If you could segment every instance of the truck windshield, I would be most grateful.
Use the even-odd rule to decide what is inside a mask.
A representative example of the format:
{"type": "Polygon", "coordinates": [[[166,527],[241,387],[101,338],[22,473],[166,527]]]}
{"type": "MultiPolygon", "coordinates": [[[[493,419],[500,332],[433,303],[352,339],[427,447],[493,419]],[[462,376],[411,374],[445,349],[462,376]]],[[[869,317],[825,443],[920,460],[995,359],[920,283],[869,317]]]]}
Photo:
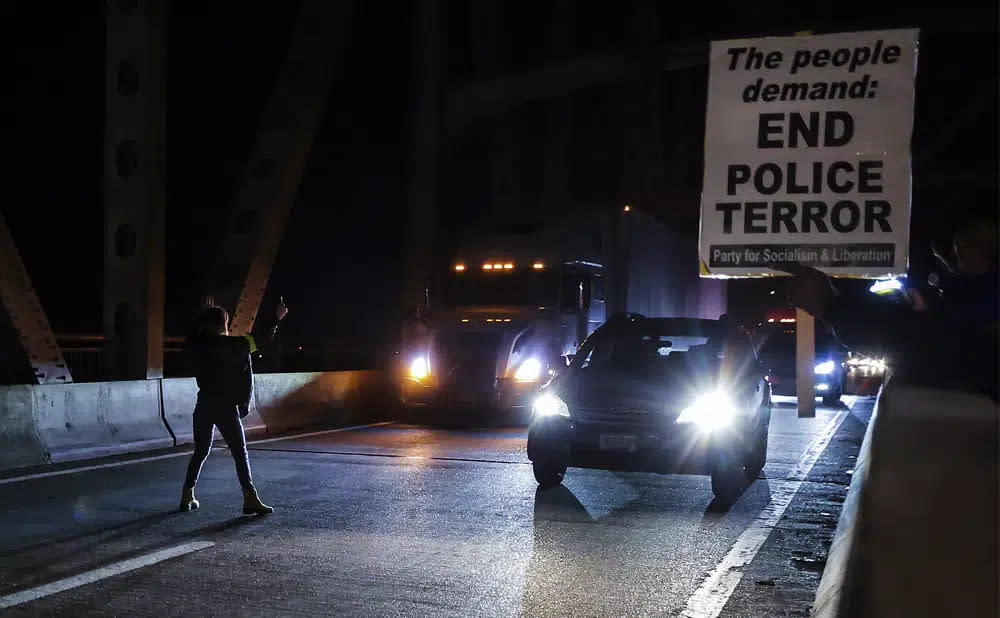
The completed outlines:
{"type": "Polygon", "coordinates": [[[471,273],[453,274],[447,279],[446,298],[450,306],[529,305],[538,306],[555,304],[558,300],[558,281],[554,272],[513,272],[483,274],[471,273]]]}

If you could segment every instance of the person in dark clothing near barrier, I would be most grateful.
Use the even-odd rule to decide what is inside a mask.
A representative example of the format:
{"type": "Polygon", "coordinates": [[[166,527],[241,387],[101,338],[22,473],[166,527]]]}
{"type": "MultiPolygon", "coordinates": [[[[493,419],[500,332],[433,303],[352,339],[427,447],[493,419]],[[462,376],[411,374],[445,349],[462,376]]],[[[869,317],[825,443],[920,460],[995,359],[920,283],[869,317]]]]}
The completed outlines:
{"type": "MultiPolygon", "coordinates": [[[[244,431],[241,421],[248,413],[253,390],[253,372],[250,355],[258,349],[255,336],[229,336],[229,316],[222,307],[210,306],[200,313],[195,332],[185,342],[185,357],[199,387],[196,406],[193,415],[193,429],[195,450],[190,460],[180,502],[180,510],[187,511],[201,506],[193,494],[201,469],[211,450],[215,426],[219,429],[231,452],[244,496],[243,514],[265,514],[273,512],[273,508],[261,502],[252,480],[244,431]]],[[[261,340],[267,342],[273,338],[279,321],[288,313],[282,301],[277,308],[275,327],[267,329],[268,336],[261,340]]]]}
{"type": "Polygon", "coordinates": [[[782,269],[794,275],[789,287],[788,297],[790,302],[830,325],[839,339],[850,348],[870,355],[887,357],[899,378],[915,383],[974,391],[998,399],[998,347],[1000,311],[1000,284],[997,267],[997,220],[993,217],[968,217],[958,224],[953,237],[953,260],[939,255],[953,276],[938,299],[915,296],[915,302],[901,303],[875,297],[860,299],[839,294],[826,275],[815,269],[794,265],[782,265],[782,269]]]}

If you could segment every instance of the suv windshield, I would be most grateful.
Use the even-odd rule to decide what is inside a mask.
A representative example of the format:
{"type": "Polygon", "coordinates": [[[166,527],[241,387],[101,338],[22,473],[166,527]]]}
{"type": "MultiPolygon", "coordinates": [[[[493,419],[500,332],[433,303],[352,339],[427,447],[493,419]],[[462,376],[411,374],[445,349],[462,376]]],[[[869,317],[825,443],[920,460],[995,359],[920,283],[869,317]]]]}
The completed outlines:
{"type": "MultiPolygon", "coordinates": [[[[776,331],[764,335],[766,337],[760,347],[760,354],[779,355],[794,355],[796,348],[796,334],[794,330],[776,331]]],[[[815,349],[817,355],[835,352],[843,347],[833,335],[817,328],[815,339],[815,349]]]]}
{"type": "Polygon", "coordinates": [[[618,329],[597,331],[584,345],[574,359],[573,366],[578,368],[597,367],[602,368],[609,367],[633,370],[658,365],[672,355],[708,343],[714,333],[716,322],[711,320],[683,319],[654,319],[628,325],[618,329]]]}

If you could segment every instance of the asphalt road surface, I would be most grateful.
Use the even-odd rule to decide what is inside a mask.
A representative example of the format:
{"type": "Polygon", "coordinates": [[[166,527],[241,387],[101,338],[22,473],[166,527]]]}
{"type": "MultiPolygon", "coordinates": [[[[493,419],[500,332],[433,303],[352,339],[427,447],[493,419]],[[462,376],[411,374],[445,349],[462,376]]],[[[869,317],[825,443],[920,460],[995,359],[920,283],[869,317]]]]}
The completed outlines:
{"type": "Polygon", "coordinates": [[[846,406],[819,409],[816,419],[798,419],[794,405],[776,405],[772,419],[768,462],[759,480],[726,512],[715,507],[708,477],[569,469],[563,487],[539,491],[525,456],[525,428],[445,429],[409,424],[384,424],[252,444],[251,461],[261,497],[277,511],[266,517],[240,517],[241,495],[227,450],[213,451],[197,490],[199,511],[176,513],[186,459],[181,449],[144,462],[113,461],[106,467],[41,477],[7,474],[0,481],[0,615],[203,616],[447,615],[452,616],[807,616],[874,400],[845,397],[846,406]]]}

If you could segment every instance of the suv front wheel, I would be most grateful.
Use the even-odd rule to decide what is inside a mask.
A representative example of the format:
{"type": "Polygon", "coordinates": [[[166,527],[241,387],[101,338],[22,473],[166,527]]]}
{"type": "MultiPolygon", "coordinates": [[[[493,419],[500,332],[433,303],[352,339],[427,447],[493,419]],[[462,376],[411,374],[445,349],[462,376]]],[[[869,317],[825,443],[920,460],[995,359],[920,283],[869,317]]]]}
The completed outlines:
{"type": "Polygon", "coordinates": [[[567,467],[566,463],[558,463],[548,458],[543,457],[535,460],[533,463],[533,472],[536,479],[540,486],[544,488],[553,487],[562,483],[567,467]]]}

